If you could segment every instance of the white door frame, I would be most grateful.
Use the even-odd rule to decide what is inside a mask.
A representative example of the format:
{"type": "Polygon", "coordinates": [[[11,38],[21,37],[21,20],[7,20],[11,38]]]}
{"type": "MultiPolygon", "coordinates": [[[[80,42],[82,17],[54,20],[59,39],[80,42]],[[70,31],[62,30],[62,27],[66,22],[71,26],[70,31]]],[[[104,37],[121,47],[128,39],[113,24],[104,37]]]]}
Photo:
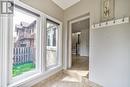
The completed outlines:
{"type": "Polygon", "coordinates": [[[77,19],[73,20],[69,22],[69,31],[68,35],[69,33],[69,37],[68,40],[69,38],[68,43],[68,55],[67,64],[67,68],[71,68],[72,64],[72,24],[83,20],[88,19],[91,17],[89,16],[83,16],[85,17],[81,17],[77,19]]]}

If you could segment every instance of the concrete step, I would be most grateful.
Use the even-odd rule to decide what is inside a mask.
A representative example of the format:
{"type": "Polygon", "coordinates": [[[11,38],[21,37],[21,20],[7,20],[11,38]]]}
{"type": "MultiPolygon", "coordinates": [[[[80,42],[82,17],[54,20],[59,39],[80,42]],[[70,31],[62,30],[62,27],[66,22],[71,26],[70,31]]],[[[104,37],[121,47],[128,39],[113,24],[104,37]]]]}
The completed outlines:
{"type": "Polygon", "coordinates": [[[83,77],[89,78],[88,77],[89,72],[88,71],[80,70],[73,70],[69,69],[71,70],[67,69],[69,70],[64,70],[63,72],[68,75],[72,77],[74,77],[78,79],[78,80],[82,80],[82,76],[83,77]]]}
{"type": "Polygon", "coordinates": [[[101,86],[100,85],[95,83],[91,81],[89,81],[88,76],[89,73],[87,71],[87,73],[82,71],[72,70],[64,70],[63,72],[71,77],[75,78],[81,82],[82,84],[83,82],[82,86],[83,85],[82,87],[103,87],[101,86]]]}
{"type": "Polygon", "coordinates": [[[87,83],[89,87],[104,87],[100,85],[91,81],[87,78],[86,77],[82,77],[82,82],[84,86],[82,87],[88,87],[86,85],[87,83]]]}

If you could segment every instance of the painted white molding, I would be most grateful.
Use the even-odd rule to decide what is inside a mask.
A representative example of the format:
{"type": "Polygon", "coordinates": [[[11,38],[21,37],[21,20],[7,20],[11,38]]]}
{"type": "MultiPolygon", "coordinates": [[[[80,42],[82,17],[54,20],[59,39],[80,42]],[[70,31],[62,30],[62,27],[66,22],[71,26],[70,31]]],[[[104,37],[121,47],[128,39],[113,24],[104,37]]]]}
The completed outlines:
{"type": "Polygon", "coordinates": [[[64,10],[65,10],[70,7],[74,5],[79,2],[81,1],[79,0],[52,0],[52,1],[64,10]]]}
{"type": "Polygon", "coordinates": [[[129,23],[130,21],[129,17],[123,17],[125,18],[121,18],[114,20],[104,22],[95,24],[92,25],[92,29],[97,29],[107,27],[116,25],[129,23]]]}
{"type": "Polygon", "coordinates": [[[69,38],[68,47],[68,51],[67,49],[68,52],[66,56],[67,58],[65,59],[66,65],[65,63],[66,68],[65,66],[66,70],[67,68],[71,68],[72,64],[72,24],[83,20],[88,19],[91,17],[89,16],[85,16],[71,21],[69,23],[69,33],[68,34],[69,38]]]}
{"type": "MultiPolygon", "coordinates": [[[[40,82],[40,81],[42,81],[48,78],[49,77],[61,71],[61,70],[63,70],[62,66],[57,66],[57,67],[55,67],[43,73],[38,73],[32,76],[25,79],[10,85],[8,87],[32,87],[34,85],[40,82]]],[[[7,86],[6,87],[7,87],[7,86]]]]}
{"type": "MultiPolygon", "coordinates": [[[[3,30],[2,25],[2,18],[0,18],[0,49],[1,47],[0,51],[0,55],[1,59],[3,58],[2,55],[3,51],[2,53],[3,46],[2,48],[2,32],[3,32],[2,28],[3,30]]],[[[0,73],[0,87],[2,87],[2,73],[0,73]]],[[[0,72],[2,72],[2,66],[1,68],[2,64],[2,59],[0,62],[0,72]]]]}

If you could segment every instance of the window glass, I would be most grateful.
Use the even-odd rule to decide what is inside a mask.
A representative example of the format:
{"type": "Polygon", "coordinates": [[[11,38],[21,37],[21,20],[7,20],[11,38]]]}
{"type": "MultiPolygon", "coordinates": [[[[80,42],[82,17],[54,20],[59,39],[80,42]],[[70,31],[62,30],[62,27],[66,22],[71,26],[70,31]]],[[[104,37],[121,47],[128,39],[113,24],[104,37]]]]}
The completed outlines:
{"type": "Polygon", "coordinates": [[[59,25],[55,23],[48,20],[47,21],[47,44],[46,49],[47,47],[46,54],[46,66],[48,67],[52,67],[57,65],[58,63],[58,59],[57,55],[58,51],[57,49],[58,45],[57,47],[58,43],[57,44],[58,39],[58,29],[59,25]]]}
{"type": "Polygon", "coordinates": [[[37,26],[37,21],[38,19],[31,13],[27,13],[27,12],[20,9],[15,9],[13,19],[13,56],[12,61],[13,59],[12,75],[13,77],[24,74],[24,73],[34,70],[36,67],[36,42],[37,26]]]}

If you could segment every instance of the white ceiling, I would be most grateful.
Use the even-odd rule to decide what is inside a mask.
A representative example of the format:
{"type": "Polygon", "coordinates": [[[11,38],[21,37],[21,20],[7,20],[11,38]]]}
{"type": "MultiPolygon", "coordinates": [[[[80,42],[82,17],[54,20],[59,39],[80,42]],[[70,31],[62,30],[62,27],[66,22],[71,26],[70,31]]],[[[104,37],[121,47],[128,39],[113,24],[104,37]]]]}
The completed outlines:
{"type": "Polygon", "coordinates": [[[84,30],[89,29],[89,19],[85,19],[87,20],[83,20],[72,24],[72,33],[81,32],[81,30],[84,30]]]}
{"type": "Polygon", "coordinates": [[[64,10],[79,2],[81,0],[52,0],[52,1],[64,10]]]}

